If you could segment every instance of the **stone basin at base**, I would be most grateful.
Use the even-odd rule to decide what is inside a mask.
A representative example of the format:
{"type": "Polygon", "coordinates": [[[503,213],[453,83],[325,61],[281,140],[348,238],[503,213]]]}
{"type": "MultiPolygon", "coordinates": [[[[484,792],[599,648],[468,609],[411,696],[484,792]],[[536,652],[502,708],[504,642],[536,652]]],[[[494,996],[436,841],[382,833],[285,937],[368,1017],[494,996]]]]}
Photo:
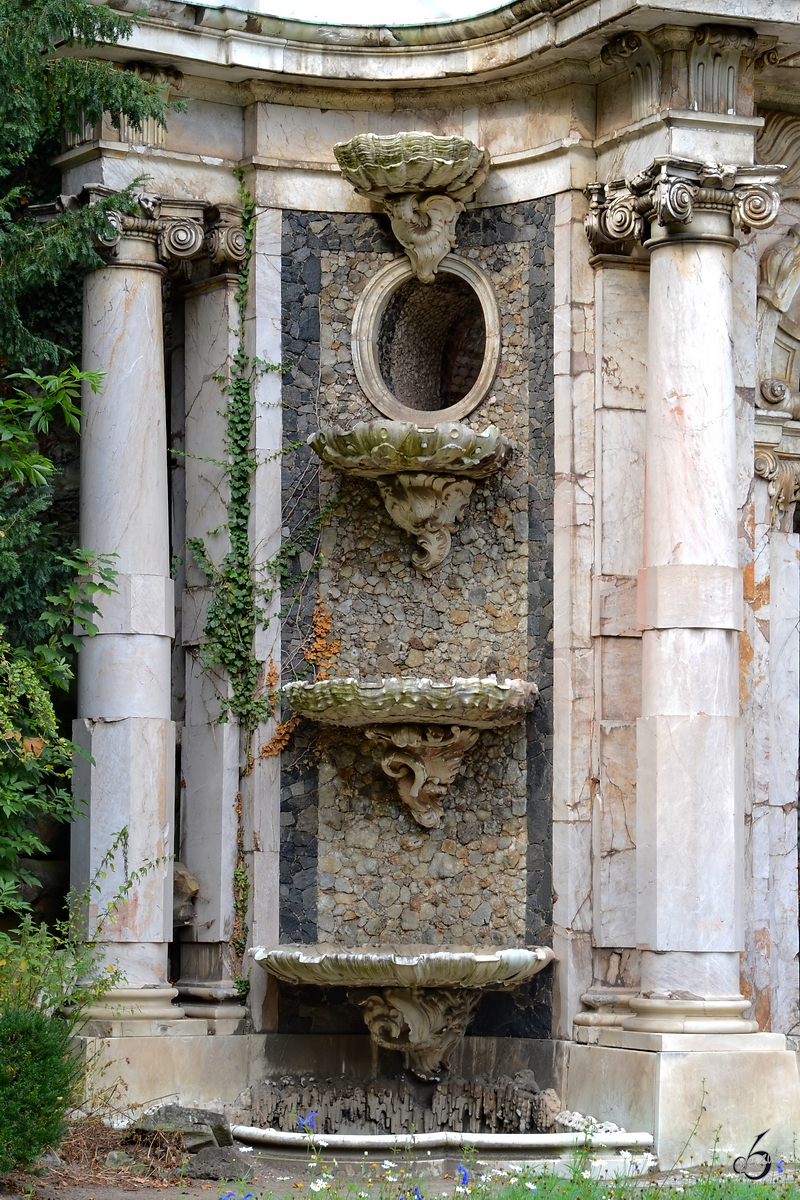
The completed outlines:
{"type": "Polygon", "coordinates": [[[402,1052],[406,1068],[423,1080],[439,1080],[476,1007],[481,990],[510,988],[534,976],[556,957],[548,947],[516,947],[483,950],[467,946],[390,945],[360,949],[329,945],[287,946],[252,948],[249,954],[264,968],[286,983],[350,987],[350,1002],[360,1006],[372,1040],[383,1048],[402,1052]]]}

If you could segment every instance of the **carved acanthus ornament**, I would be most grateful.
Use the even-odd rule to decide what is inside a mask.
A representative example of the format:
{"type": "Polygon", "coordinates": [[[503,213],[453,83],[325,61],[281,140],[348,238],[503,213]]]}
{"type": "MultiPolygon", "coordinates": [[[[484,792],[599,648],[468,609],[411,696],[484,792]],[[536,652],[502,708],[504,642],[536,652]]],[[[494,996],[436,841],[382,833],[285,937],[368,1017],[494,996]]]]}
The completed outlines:
{"type": "Polygon", "coordinates": [[[775,221],[780,205],[780,193],[777,186],[781,168],[761,168],[739,167],[660,156],[645,170],[634,177],[605,184],[592,184],[586,189],[591,209],[585,219],[586,235],[594,252],[628,252],[634,242],[646,242],[651,235],[651,226],[690,225],[697,211],[727,212],[733,226],[746,234],[753,229],[766,229],[775,221]]]}
{"type": "Polygon", "coordinates": [[[375,481],[392,522],[413,535],[420,549],[411,556],[414,568],[426,577],[439,567],[451,549],[451,536],[466,510],[477,479],[482,479],[501,470],[511,458],[512,446],[494,425],[479,433],[458,422],[445,422],[426,428],[398,421],[359,422],[351,431],[334,427],[316,431],[307,439],[322,461],[338,470],[375,481]]]}
{"type": "Polygon", "coordinates": [[[407,253],[415,273],[422,282],[432,282],[442,260],[455,244],[455,226],[466,200],[471,199],[488,174],[489,154],[467,139],[455,136],[445,137],[415,131],[391,135],[360,134],[346,143],[337,143],[333,149],[343,175],[359,193],[381,203],[391,220],[393,232],[407,253]]]}
{"type": "Polygon", "coordinates": [[[409,809],[416,822],[424,828],[440,828],[444,817],[442,799],[457,775],[465,755],[477,742],[479,735],[477,730],[457,726],[409,725],[367,728],[365,737],[375,743],[373,753],[385,774],[396,781],[399,798],[409,809]]]}
{"type": "Polygon", "coordinates": [[[502,684],[492,675],[487,678],[454,679],[446,684],[423,679],[388,679],[379,684],[362,684],[352,679],[332,679],[312,683],[290,683],[284,690],[288,701],[299,714],[324,724],[362,728],[366,744],[385,774],[396,783],[398,797],[418,824],[427,829],[440,827],[444,814],[441,801],[458,774],[465,755],[477,744],[480,729],[502,727],[520,721],[536,702],[536,685],[515,678],[502,684]]]}
{"type": "Polygon", "coordinates": [[[372,994],[349,993],[348,998],[360,1007],[372,1040],[382,1048],[403,1053],[404,1067],[423,1081],[438,1081],[447,1069],[453,1051],[463,1037],[480,997],[480,992],[454,989],[427,990],[420,988],[401,989],[387,988],[372,994]]]}

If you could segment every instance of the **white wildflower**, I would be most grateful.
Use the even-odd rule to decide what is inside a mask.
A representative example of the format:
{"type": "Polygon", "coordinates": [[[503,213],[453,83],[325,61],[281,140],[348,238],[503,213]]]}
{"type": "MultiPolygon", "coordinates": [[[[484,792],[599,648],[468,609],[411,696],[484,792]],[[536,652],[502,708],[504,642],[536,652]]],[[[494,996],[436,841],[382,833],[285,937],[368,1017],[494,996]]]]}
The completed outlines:
{"type": "Polygon", "coordinates": [[[323,1179],[319,1179],[311,1182],[309,1186],[312,1191],[317,1192],[324,1190],[330,1187],[330,1183],[323,1179]]]}

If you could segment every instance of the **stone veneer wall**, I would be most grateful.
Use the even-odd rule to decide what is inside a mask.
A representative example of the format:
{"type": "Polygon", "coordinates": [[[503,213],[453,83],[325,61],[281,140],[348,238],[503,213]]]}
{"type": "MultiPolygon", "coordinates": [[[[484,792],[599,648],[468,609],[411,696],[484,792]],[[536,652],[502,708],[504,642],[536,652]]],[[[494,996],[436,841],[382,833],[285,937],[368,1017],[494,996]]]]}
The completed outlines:
{"type": "MultiPolygon", "coordinates": [[[[498,944],[550,941],[553,458],[552,293],[553,200],[472,211],[459,219],[456,253],[471,258],[495,286],[501,313],[503,344],[500,370],[487,400],[466,421],[478,430],[493,422],[511,437],[518,450],[507,472],[477,486],[448,558],[431,581],[420,577],[410,565],[411,540],[389,520],[374,485],[322,469],[308,448],[290,449],[320,424],[350,424],[379,416],[361,392],[352,367],[350,328],[358,294],[376,269],[400,254],[385,218],[359,215],[285,212],[283,252],[284,356],[292,365],[284,380],[284,514],[290,536],[307,527],[322,504],[332,509],[316,547],[312,538],[293,562],[284,597],[284,680],[303,674],[302,639],[308,635],[317,588],[333,617],[333,635],[342,641],[333,673],[369,680],[404,674],[445,680],[455,675],[516,674],[538,682],[541,697],[526,726],[482,734],[446,798],[443,829],[423,831],[397,801],[391,783],[362,750],[360,731],[297,731],[282,763],[281,937],[286,941],[331,941],[347,945],[393,942],[498,944]],[[302,580],[320,551],[319,569],[302,580]]],[[[474,1032],[549,1036],[549,971],[527,991],[486,995],[473,1024],[474,1032]]],[[[315,992],[282,1005],[281,1028],[363,1029],[359,1016],[334,1015],[345,996],[330,995],[325,1014],[315,992]]]]}

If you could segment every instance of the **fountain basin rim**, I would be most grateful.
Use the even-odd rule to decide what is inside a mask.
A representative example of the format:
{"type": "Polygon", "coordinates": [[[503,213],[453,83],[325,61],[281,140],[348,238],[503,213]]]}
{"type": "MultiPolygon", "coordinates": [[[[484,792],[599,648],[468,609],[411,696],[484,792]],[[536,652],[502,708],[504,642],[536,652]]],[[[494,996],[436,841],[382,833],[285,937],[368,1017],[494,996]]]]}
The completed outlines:
{"type": "Polygon", "coordinates": [[[483,951],[475,947],[434,947],[413,945],[352,948],[324,944],[294,945],[286,944],[278,947],[252,947],[248,954],[260,965],[286,983],[303,983],[324,986],[448,988],[472,990],[515,986],[535,975],[556,958],[550,947],[509,947],[483,951]]]}
{"type": "Polygon", "coordinates": [[[447,683],[439,683],[426,679],[388,678],[377,684],[362,683],[350,677],[323,680],[312,683],[299,681],[284,685],[283,694],[296,712],[320,723],[349,727],[381,723],[458,725],[481,729],[496,728],[520,722],[535,705],[539,690],[534,683],[516,678],[500,684],[494,676],[485,677],[455,678],[447,683]]]}
{"type": "Polygon", "coordinates": [[[376,480],[397,474],[441,474],[482,479],[501,470],[508,462],[513,452],[512,442],[492,423],[481,433],[458,421],[439,422],[428,426],[385,418],[356,424],[350,429],[334,426],[320,428],[308,436],[307,442],[327,466],[364,478],[376,480]]]}

